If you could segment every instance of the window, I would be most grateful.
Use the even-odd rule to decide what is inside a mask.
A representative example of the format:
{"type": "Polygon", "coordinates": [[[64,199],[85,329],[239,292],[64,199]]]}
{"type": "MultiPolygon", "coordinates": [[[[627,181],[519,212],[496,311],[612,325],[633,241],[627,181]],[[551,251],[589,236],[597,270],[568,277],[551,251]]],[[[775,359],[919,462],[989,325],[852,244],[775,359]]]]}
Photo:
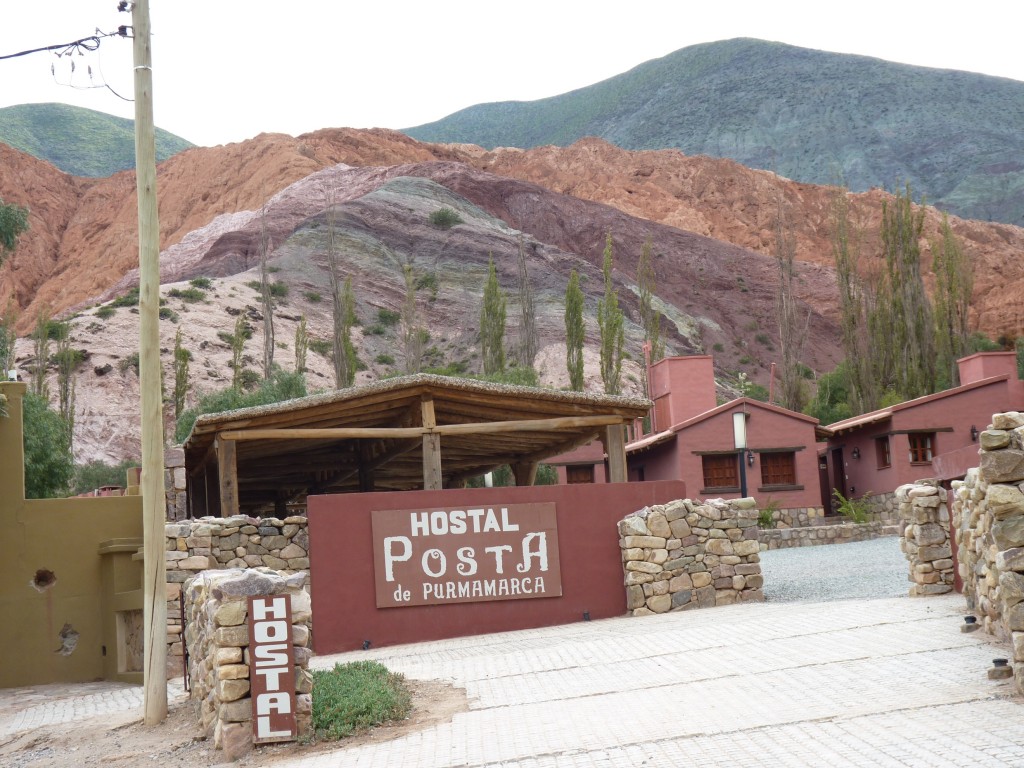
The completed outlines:
{"type": "Polygon", "coordinates": [[[909,459],[912,464],[916,464],[931,463],[933,456],[934,433],[908,433],[909,447],[909,459]]]}
{"type": "Polygon", "coordinates": [[[877,468],[887,468],[891,466],[891,460],[890,445],[888,436],[875,438],[876,457],[877,463],[877,468]]]}
{"type": "Polygon", "coordinates": [[[766,452],[760,454],[761,476],[762,486],[796,485],[795,466],[795,452],[766,452]]]}
{"type": "Polygon", "coordinates": [[[594,483],[595,474],[593,465],[566,465],[567,483],[570,484],[594,483]]]}
{"type": "Polygon", "coordinates": [[[720,454],[716,455],[702,455],[704,485],[705,489],[724,488],[738,488],[740,484],[736,454],[720,454]]]}

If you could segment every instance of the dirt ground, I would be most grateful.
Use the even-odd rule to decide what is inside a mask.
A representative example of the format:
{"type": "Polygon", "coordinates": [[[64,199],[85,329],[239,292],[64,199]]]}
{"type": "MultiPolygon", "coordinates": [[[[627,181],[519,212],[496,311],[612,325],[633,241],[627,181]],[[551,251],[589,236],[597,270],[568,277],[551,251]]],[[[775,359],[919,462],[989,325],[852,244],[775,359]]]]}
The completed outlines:
{"type": "MultiPolygon", "coordinates": [[[[0,739],[0,764],[7,768],[67,768],[71,766],[107,766],[111,768],[206,768],[227,763],[222,753],[200,736],[191,703],[183,698],[170,703],[168,718],[162,724],[152,727],[143,726],[137,710],[44,726],[0,739]]],[[[232,765],[247,768],[266,766],[297,757],[344,749],[370,742],[390,740],[451,720],[455,714],[469,709],[465,691],[442,682],[407,680],[413,700],[413,710],[406,720],[379,727],[342,741],[310,744],[272,745],[259,748],[232,765]]]]}

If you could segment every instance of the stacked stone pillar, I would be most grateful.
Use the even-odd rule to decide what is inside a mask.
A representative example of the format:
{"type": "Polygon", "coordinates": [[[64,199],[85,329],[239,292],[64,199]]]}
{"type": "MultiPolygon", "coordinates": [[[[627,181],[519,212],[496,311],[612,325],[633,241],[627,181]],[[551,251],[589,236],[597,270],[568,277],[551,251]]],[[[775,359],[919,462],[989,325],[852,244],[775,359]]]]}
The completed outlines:
{"type": "Polygon", "coordinates": [[[760,601],[764,599],[759,550],[756,501],[750,498],[729,501],[715,499],[702,502],[686,499],[643,509],[624,518],[618,525],[624,569],[628,611],[635,616],[724,605],[742,601],[760,601]]]}
{"type": "Polygon", "coordinates": [[[995,415],[989,428],[980,434],[980,467],[969,471],[964,481],[954,483],[953,522],[957,532],[959,569],[969,610],[974,612],[985,631],[1012,644],[1017,689],[1024,694],[1024,413],[1010,412],[995,415]]]}
{"type": "Polygon", "coordinates": [[[949,517],[947,503],[947,492],[932,480],[923,480],[916,483],[900,486],[896,491],[903,531],[901,538],[901,548],[909,562],[910,569],[909,578],[912,583],[909,593],[912,597],[947,593],[953,590],[954,576],[952,552],[949,536],[949,517]]]}
{"type": "Polygon", "coordinates": [[[312,679],[307,667],[312,653],[308,646],[312,619],[310,596],[303,588],[306,573],[282,575],[268,568],[245,569],[232,569],[201,572],[185,584],[183,592],[187,623],[185,638],[188,649],[192,700],[205,735],[213,738],[215,748],[223,749],[228,759],[236,759],[251,749],[253,736],[248,619],[248,597],[261,595],[289,595],[292,615],[292,638],[295,648],[295,681],[297,724],[300,737],[311,734],[312,679]]]}

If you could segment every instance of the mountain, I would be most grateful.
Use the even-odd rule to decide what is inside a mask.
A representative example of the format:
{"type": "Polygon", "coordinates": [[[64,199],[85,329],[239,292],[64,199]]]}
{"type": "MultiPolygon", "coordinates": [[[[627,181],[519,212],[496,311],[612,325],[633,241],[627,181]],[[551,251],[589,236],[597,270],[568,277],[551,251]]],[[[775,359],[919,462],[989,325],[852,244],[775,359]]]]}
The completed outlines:
{"type": "Polygon", "coordinates": [[[748,167],[772,170],[788,178],[818,184],[843,182],[856,192],[876,187],[892,189],[907,181],[931,203],[962,217],[1024,225],[1024,82],[972,73],[916,67],[859,56],[830,53],[752,39],[736,39],[688,47],[591,86],[538,101],[474,105],[438,121],[404,131],[420,141],[473,143],[485,147],[566,146],[586,136],[597,136],[625,149],[678,148],[687,154],[733,159],[748,167]]]}
{"type": "MultiPolygon", "coordinates": [[[[66,173],[84,177],[107,177],[119,171],[135,168],[134,121],[83,108],[54,103],[17,105],[0,109],[0,142],[49,162],[66,173]]],[[[157,161],[161,161],[195,145],[158,127],[155,132],[157,161]]]]}

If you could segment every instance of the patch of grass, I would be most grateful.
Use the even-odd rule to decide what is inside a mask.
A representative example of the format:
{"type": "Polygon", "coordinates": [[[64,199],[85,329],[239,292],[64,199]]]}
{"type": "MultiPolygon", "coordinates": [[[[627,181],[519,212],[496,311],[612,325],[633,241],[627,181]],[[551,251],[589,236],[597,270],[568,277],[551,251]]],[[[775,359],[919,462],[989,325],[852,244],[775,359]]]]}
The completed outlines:
{"type": "Polygon", "coordinates": [[[206,299],[206,292],[196,287],[190,287],[184,289],[172,288],[167,292],[167,296],[173,298],[178,298],[185,302],[192,303],[197,303],[206,299]]]}
{"type": "Polygon", "coordinates": [[[303,295],[309,302],[314,303],[320,303],[323,297],[319,292],[313,291],[306,291],[303,295]]]}
{"type": "Polygon", "coordinates": [[[309,339],[308,344],[309,349],[325,357],[330,357],[333,353],[333,340],[329,339],[309,339]]]}
{"type": "Polygon", "coordinates": [[[720,352],[718,353],[724,352],[724,345],[720,343],[715,343],[712,348],[714,352],[720,352]]]}
{"type": "Polygon", "coordinates": [[[121,374],[125,374],[129,369],[133,370],[138,377],[139,371],[139,352],[135,352],[127,357],[121,359],[118,363],[118,369],[121,374]]]}
{"type": "Polygon", "coordinates": [[[139,288],[137,287],[131,289],[128,293],[112,301],[109,306],[114,308],[123,307],[134,307],[138,305],[139,299],[139,288]]]}
{"type": "Polygon", "coordinates": [[[113,306],[105,305],[98,308],[95,313],[95,316],[100,319],[106,320],[113,316],[116,312],[113,306]]]}
{"type": "MultiPolygon", "coordinates": [[[[270,293],[273,298],[283,298],[287,297],[289,290],[289,285],[280,281],[275,281],[270,283],[270,293]]],[[[249,281],[244,284],[259,293],[262,293],[261,281],[249,281]]]]}
{"type": "Polygon", "coordinates": [[[403,676],[392,672],[378,662],[360,661],[347,664],[336,664],[332,670],[313,670],[312,715],[313,728],[317,738],[324,740],[337,740],[386,722],[404,719],[411,710],[411,697],[403,676]]]}
{"type": "Polygon", "coordinates": [[[158,313],[160,319],[164,320],[168,320],[173,323],[177,323],[179,319],[179,315],[168,307],[160,307],[158,313]]]}
{"type": "Polygon", "coordinates": [[[375,363],[382,365],[393,365],[395,362],[395,358],[391,355],[382,353],[377,355],[375,359],[375,363]]]}
{"type": "Polygon", "coordinates": [[[767,333],[759,333],[755,335],[755,340],[759,343],[765,346],[771,346],[771,340],[767,333]]]}
{"type": "Polygon", "coordinates": [[[378,310],[377,316],[377,320],[380,325],[386,327],[391,327],[397,325],[400,320],[401,316],[399,312],[382,308],[378,310]]]}
{"type": "Polygon", "coordinates": [[[211,278],[201,276],[191,279],[189,282],[190,286],[202,290],[211,290],[213,286],[211,278]]]}

